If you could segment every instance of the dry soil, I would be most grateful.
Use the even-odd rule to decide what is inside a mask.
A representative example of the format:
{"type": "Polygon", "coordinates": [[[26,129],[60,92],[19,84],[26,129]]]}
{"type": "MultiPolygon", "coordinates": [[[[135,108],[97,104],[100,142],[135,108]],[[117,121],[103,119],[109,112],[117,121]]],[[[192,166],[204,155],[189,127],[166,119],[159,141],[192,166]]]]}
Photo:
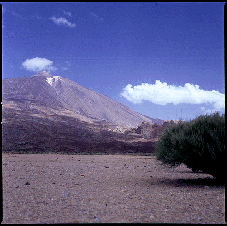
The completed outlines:
{"type": "Polygon", "coordinates": [[[201,173],[194,173],[182,164],[174,170],[162,165],[152,156],[112,155],[71,155],[39,154],[6,154],[2,153],[3,200],[3,224],[10,223],[104,223],[134,223],[138,222],[145,223],[225,223],[225,187],[217,183],[210,175],[201,173]]]}

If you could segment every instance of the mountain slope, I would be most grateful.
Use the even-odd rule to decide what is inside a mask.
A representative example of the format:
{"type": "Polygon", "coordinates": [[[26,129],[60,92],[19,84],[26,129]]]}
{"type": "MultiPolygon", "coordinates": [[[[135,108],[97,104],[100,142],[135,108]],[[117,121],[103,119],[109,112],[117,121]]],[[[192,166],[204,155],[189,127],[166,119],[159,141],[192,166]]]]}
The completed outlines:
{"type": "Polygon", "coordinates": [[[88,89],[66,78],[63,78],[59,76],[53,76],[44,71],[30,77],[25,77],[9,79],[3,79],[3,100],[8,101],[14,101],[24,103],[24,108],[32,108],[32,106],[37,105],[47,106],[53,109],[61,111],[68,110],[72,112],[76,118],[80,116],[91,120],[100,121],[104,120],[105,121],[119,126],[128,127],[135,127],[139,125],[144,121],[152,123],[152,119],[142,115],[132,110],[126,106],[115,101],[104,95],[88,89]]]}
{"type": "Polygon", "coordinates": [[[115,101],[104,95],[88,89],[60,76],[53,76],[45,72],[41,72],[31,77],[23,77],[3,80],[2,105],[3,105],[2,124],[2,151],[12,153],[87,153],[91,154],[98,153],[149,153],[153,151],[155,142],[151,139],[150,140],[144,139],[143,134],[136,134],[127,129],[138,126],[145,121],[151,124],[153,119],[133,111],[126,106],[115,101]]]}

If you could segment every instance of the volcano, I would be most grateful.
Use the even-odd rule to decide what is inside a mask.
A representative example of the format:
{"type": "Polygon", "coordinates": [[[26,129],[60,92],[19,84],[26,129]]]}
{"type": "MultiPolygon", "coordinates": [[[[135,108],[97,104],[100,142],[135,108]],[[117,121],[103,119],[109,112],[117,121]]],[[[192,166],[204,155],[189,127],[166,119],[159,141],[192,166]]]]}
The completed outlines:
{"type": "Polygon", "coordinates": [[[42,71],[30,77],[23,77],[8,79],[3,79],[3,93],[2,91],[3,117],[2,125],[3,131],[3,150],[15,150],[40,149],[44,150],[51,149],[57,150],[61,149],[79,150],[85,143],[90,145],[95,143],[99,144],[104,142],[109,143],[114,142],[113,133],[117,131],[124,132],[126,129],[138,127],[142,122],[153,123],[153,119],[132,110],[128,107],[102,94],[84,87],[66,78],[59,76],[53,76],[45,71],[42,71]]]}
{"type": "Polygon", "coordinates": [[[135,127],[141,124],[143,121],[152,123],[152,119],[136,112],[132,110],[128,107],[102,94],[86,88],[66,78],[63,78],[59,76],[53,76],[43,70],[37,74],[31,77],[23,77],[3,80],[3,100],[24,103],[26,106],[31,108],[33,104],[47,106],[60,111],[65,110],[71,111],[76,117],[82,116],[88,120],[105,121],[119,126],[128,127],[135,127]]]}

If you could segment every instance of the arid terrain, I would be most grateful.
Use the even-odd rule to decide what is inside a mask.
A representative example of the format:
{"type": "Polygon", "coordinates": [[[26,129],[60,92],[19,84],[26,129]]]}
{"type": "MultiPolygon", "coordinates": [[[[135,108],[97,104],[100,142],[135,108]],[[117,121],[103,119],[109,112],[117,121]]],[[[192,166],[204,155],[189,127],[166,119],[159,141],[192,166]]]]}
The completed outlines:
{"type": "Polygon", "coordinates": [[[3,224],[12,223],[116,223],[134,223],[138,222],[145,223],[225,223],[225,187],[217,182],[212,176],[202,173],[194,173],[183,165],[173,169],[161,165],[154,156],[118,155],[70,155],[48,154],[10,154],[2,153],[3,200],[3,224]]]}
{"type": "Polygon", "coordinates": [[[14,153],[47,153],[51,152],[60,154],[61,153],[77,154],[86,153],[92,154],[99,153],[115,154],[117,150],[122,153],[128,152],[139,153],[137,152],[149,153],[153,152],[155,139],[160,130],[164,120],[151,118],[138,113],[104,95],[88,89],[68,79],[57,76],[53,76],[43,71],[31,77],[22,77],[11,79],[3,79],[2,124],[2,148],[3,152],[14,153]],[[151,125],[157,125],[153,129],[151,125]]]}

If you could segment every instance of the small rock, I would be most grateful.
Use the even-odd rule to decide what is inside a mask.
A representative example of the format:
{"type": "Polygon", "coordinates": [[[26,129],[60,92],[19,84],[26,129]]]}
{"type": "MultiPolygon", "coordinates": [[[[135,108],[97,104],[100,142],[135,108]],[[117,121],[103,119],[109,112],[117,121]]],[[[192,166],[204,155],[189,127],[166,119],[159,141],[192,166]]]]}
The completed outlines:
{"type": "Polygon", "coordinates": [[[30,185],[30,183],[28,182],[26,182],[25,185],[30,185]]]}

